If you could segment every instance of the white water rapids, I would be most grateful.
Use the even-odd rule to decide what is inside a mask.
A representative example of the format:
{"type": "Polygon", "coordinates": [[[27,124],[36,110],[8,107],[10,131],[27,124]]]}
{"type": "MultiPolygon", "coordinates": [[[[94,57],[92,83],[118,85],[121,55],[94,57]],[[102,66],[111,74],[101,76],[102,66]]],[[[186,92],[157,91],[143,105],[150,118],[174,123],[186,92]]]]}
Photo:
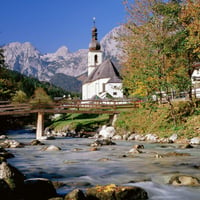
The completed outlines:
{"type": "MultiPolygon", "coordinates": [[[[23,148],[7,149],[16,156],[13,158],[7,161],[16,167],[29,178],[36,177],[40,177],[47,178],[53,181],[59,181],[67,184],[57,191],[60,193],[66,193],[76,188],[85,189],[94,185],[101,185],[113,183],[119,185],[135,185],[143,188],[148,192],[149,200],[200,200],[200,187],[192,187],[172,186],[167,184],[169,180],[173,175],[182,174],[198,177],[200,177],[200,151],[200,145],[192,149],[180,149],[177,144],[159,144],[139,143],[144,145],[143,154],[136,154],[131,157],[123,155],[129,155],[128,152],[134,144],[140,144],[135,141],[114,141],[116,145],[100,147],[98,151],[90,151],[90,145],[95,139],[71,138],[56,138],[58,139],[43,141],[46,145],[54,145],[58,146],[63,150],[59,151],[42,151],[43,146],[26,146],[23,148]],[[173,152],[188,153],[192,155],[188,156],[168,157],[162,158],[155,158],[156,153],[165,153],[167,152],[173,152]]],[[[12,131],[8,133],[9,139],[14,139],[20,142],[28,143],[35,139],[35,133],[31,133],[25,130],[19,131],[12,131]]]]}

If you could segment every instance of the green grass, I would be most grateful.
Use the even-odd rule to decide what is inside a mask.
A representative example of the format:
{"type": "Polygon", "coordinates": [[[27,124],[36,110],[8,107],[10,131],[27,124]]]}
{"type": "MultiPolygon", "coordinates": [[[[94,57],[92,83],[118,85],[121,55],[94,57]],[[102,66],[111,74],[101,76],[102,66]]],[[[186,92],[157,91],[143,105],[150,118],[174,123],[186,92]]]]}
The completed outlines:
{"type": "Polygon", "coordinates": [[[63,115],[59,118],[53,121],[53,122],[49,127],[54,129],[56,131],[62,131],[71,130],[88,132],[92,132],[99,128],[100,125],[108,124],[109,122],[109,115],[105,114],[101,115],[95,114],[66,114],[68,115],[63,115]]]}
{"type": "Polygon", "coordinates": [[[185,102],[178,102],[173,104],[174,106],[174,115],[175,116],[171,117],[170,106],[166,104],[164,105],[147,105],[134,110],[121,113],[118,118],[116,123],[116,127],[119,133],[124,131],[133,132],[141,134],[153,133],[158,135],[160,137],[168,137],[175,133],[179,135],[179,137],[185,138],[191,138],[200,135],[199,121],[200,123],[200,107],[196,107],[191,105],[191,103],[185,102]],[[176,121],[172,118],[175,117],[176,121]]]}

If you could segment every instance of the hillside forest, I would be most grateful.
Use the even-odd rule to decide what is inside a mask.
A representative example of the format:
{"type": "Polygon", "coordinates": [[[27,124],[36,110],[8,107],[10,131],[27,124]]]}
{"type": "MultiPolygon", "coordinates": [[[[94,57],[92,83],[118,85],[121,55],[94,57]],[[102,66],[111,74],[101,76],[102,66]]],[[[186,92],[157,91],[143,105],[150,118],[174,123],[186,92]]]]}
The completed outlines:
{"type": "Polygon", "coordinates": [[[26,101],[30,100],[37,88],[42,88],[45,92],[48,95],[53,99],[57,97],[63,97],[64,95],[67,96],[69,95],[78,97],[80,95],[78,94],[69,92],[54,85],[50,83],[46,82],[42,82],[35,78],[28,77],[19,73],[19,72],[9,70],[6,66],[2,49],[0,49],[0,101],[9,101],[13,100],[13,101],[19,96],[24,97],[20,99],[18,98],[19,103],[21,101],[26,101]]]}

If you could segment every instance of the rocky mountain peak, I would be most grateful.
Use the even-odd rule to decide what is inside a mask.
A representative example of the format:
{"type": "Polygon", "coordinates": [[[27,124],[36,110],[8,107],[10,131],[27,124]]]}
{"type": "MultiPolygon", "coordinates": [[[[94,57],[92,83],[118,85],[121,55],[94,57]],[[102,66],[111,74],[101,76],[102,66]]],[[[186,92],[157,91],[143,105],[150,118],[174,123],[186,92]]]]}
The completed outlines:
{"type": "Polygon", "coordinates": [[[59,56],[62,57],[67,57],[69,53],[70,53],[68,48],[65,46],[63,46],[59,48],[55,53],[55,54],[58,58],[59,56]]]}
{"type": "Polygon", "coordinates": [[[14,63],[16,59],[16,58],[21,57],[28,58],[32,57],[39,58],[40,56],[40,52],[29,42],[21,43],[17,42],[13,42],[3,47],[4,51],[4,55],[7,63],[12,69],[11,65],[12,67],[14,63]]]}
{"type": "MultiPolygon", "coordinates": [[[[69,76],[77,77],[83,74],[87,71],[87,59],[88,49],[81,49],[75,52],[71,53],[67,47],[65,46],[60,47],[56,52],[52,53],[42,54],[29,42],[21,43],[17,42],[13,42],[8,44],[3,47],[5,59],[9,69],[17,71],[28,76],[35,77],[42,81],[51,81],[56,74],[63,74],[69,76]]],[[[115,40],[119,27],[115,28],[104,37],[101,42],[100,42],[103,48],[105,58],[111,58],[115,61],[119,60],[118,55],[120,55],[120,49],[117,47],[119,43],[115,40]]]]}

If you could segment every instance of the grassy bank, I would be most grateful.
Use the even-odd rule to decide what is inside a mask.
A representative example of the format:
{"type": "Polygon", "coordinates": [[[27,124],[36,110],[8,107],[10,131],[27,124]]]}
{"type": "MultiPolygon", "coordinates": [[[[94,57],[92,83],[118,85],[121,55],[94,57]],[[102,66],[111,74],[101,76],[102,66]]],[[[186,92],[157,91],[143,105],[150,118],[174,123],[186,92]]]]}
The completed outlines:
{"type": "Polygon", "coordinates": [[[188,102],[184,101],[185,102],[173,102],[173,109],[167,104],[158,105],[154,104],[149,104],[141,105],[140,108],[124,112],[120,114],[116,122],[116,126],[119,132],[123,130],[139,133],[141,134],[154,133],[161,137],[166,137],[170,136],[175,133],[179,135],[179,137],[183,137],[191,138],[200,135],[200,109],[199,102],[193,103],[188,102]]]}
{"type": "MultiPolygon", "coordinates": [[[[180,138],[190,138],[195,137],[200,135],[200,102],[191,103],[191,102],[184,101],[182,102],[173,102],[173,111],[169,104],[148,104],[146,103],[138,108],[129,109],[120,113],[115,124],[115,127],[118,133],[131,132],[142,134],[146,134],[151,133],[156,134],[160,137],[168,137],[175,133],[179,135],[180,138]]],[[[61,115],[57,118],[53,120],[53,123],[49,127],[57,131],[76,130],[74,131],[92,132],[96,131],[100,126],[109,124],[109,115],[87,114],[64,114],[66,115],[61,115]]]]}
{"type": "Polygon", "coordinates": [[[109,115],[105,114],[101,115],[97,114],[64,114],[66,115],[61,115],[55,119],[54,119],[52,124],[48,127],[55,130],[56,131],[75,130],[76,131],[92,132],[98,129],[100,125],[108,124],[109,122],[109,115]]]}

